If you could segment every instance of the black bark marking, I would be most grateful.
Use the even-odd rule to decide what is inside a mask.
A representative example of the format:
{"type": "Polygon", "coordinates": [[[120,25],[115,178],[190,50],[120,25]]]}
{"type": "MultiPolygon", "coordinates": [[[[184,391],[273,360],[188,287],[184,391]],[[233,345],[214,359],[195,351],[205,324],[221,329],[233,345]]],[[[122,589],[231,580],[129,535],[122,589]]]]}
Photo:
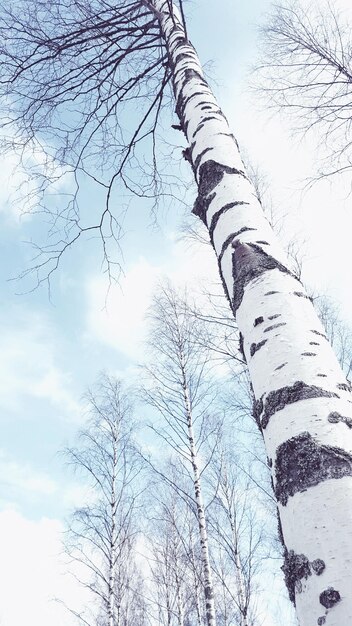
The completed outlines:
{"type": "MultiPolygon", "coordinates": [[[[265,400],[265,405],[262,409],[263,413],[261,421],[261,426],[265,429],[272,415],[278,411],[284,408],[289,404],[295,403],[302,400],[321,397],[332,397],[339,398],[338,394],[323,389],[313,385],[308,385],[301,381],[297,381],[294,385],[281,388],[271,392],[267,396],[265,400]]],[[[261,398],[259,401],[263,407],[263,401],[261,398]]]]}
{"type": "Polygon", "coordinates": [[[273,320],[277,318],[282,316],[282,314],[274,314],[276,315],[272,315],[268,317],[269,320],[273,320]]]}
{"type": "Polygon", "coordinates": [[[252,413],[253,411],[253,416],[257,424],[260,431],[262,432],[261,416],[264,407],[262,398],[257,400],[255,400],[254,399],[252,413]]]}
{"type": "Polygon", "coordinates": [[[183,158],[193,166],[191,150],[189,147],[188,147],[183,150],[182,149],[182,154],[183,158]]]}
{"type": "Polygon", "coordinates": [[[319,599],[320,603],[327,609],[331,608],[341,600],[341,597],[339,592],[333,588],[329,587],[320,594],[319,599]]]}
{"type": "Polygon", "coordinates": [[[331,412],[328,417],[328,421],[331,423],[337,423],[341,422],[346,424],[346,426],[350,429],[352,429],[352,419],[341,415],[337,412],[331,412]]]}
{"type": "Polygon", "coordinates": [[[308,299],[310,298],[303,292],[294,291],[293,294],[293,295],[297,295],[296,296],[308,299]]]}
{"type": "Polygon", "coordinates": [[[213,215],[209,229],[210,237],[213,238],[213,234],[219,220],[221,216],[231,209],[238,206],[248,205],[249,203],[248,202],[240,201],[235,201],[237,202],[232,202],[225,205],[220,209],[216,212],[213,215]]]}
{"type": "Polygon", "coordinates": [[[311,345],[319,346],[320,344],[317,342],[312,341],[308,343],[311,345]]]}
{"type": "MultiPolygon", "coordinates": [[[[199,217],[204,223],[206,226],[206,212],[211,200],[208,199],[210,195],[221,181],[225,173],[245,176],[244,172],[218,163],[213,160],[209,160],[200,165],[199,172],[198,195],[193,208],[193,213],[199,217]]],[[[211,197],[215,197],[215,192],[211,197]]]]}
{"type": "Polygon", "coordinates": [[[270,291],[268,292],[267,292],[263,295],[266,296],[267,296],[279,293],[278,291],[270,291]]]}
{"type": "Polygon", "coordinates": [[[284,549],[284,554],[287,550],[285,544],[284,539],[281,521],[278,507],[276,508],[277,526],[278,538],[280,542],[284,549]]]}
{"type": "Polygon", "coordinates": [[[265,331],[262,332],[269,332],[279,327],[286,325],[286,323],[285,322],[281,322],[270,326],[263,330],[265,331]]]}
{"type": "MultiPolygon", "coordinates": [[[[195,97],[200,96],[204,96],[204,91],[198,91],[194,92],[185,99],[181,90],[176,106],[176,113],[183,127],[185,133],[186,135],[186,128],[187,124],[185,123],[184,118],[185,109],[189,102],[195,97]]],[[[198,75],[201,80],[200,73],[198,75]]],[[[193,73],[197,74],[196,72],[193,73]]]]}
{"type": "Polygon", "coordinates": [[[277,269],[282,272],[287,274],[292,275],[290,271],[273,257],[267,253],[255,244],[245,243],[234,241],[232,245],[234,246],[233,261],[234,296],[233,298],[233,309],[236,311],[240,305],[243,297],[245,287],[253,280],[269,270],[277,269]]]}
{"type": "Polygon", "coordinates": [[[196,135],[204,126],[205,125],[204,122],[201,122],[197,127],[193,134],[193,140],[196,135]]]}
{"type": "Polygon", "coordinates": [[[174,54],[174,63],[175,65],[182,61],[182,60],[187,59],[188,59],[189,61],[190,57],[189,53],[183,52],[181,52],[177,54],[174,54]]]}
{"type": "Polygon", "coordinates": [[[340,383],[336,385],[338,389],[350,392],[351,390],[351,383],[340,383]]]}
{"type": "Polygon", "coordinates": [[[207,147],[197,156],[194,162],[194,169],[197,170],[200,163],[204,155],[213,150],[213,147],[207,147]]]}
{"type": "Polygon", "coordinates": [[[278,500],[284,507],[287,503],[288,499],[299,492],[303,492],[311,487],[315,486],[328,479],[339,479],[345,476],[352,476],[352,456],[341,448],[322,445],[314,440],[309,432],[303,432],[280,445],[277,450],[275,465],[275,474],[276,480],[275,493],[278,500]]]}
{"type": "Polygon", "coordinates": [[[254,327],[255,327],[263,323],[264,321],[264,319],[261,315],[260,317],[256,318],[254,322],[254,327]]]}
{"type": "Polygon", "coordinates": [[[275,368],[275,372],[276,371],[281,369],[288,364],[288,362],[286,362],[284,363],[279,366],[275,368]]]}
{"type": "Polygon", "coordinates": [[[273,462],[271,458],[267,457],[267,464],[269,468],[272,468],[273,464],[273,462]]]}
{"type": "Polygon", "coordinates": [[[296,592],[300,593],[302,590],[301,580],[306,579],[311,575],[311,571],[308,558],[302,554],[297,554],[292,550],[288,551],[286,550],[285,558],[283,566],[281,568],[284,573],[285,581],[288,591],[290,600],[295,604],[296,592]]]}
{"type": "Polygon", "coordinates": [[[258,343],[252,343],[250,347],[250,356],[253,357],[255,353],[261,349],[267,342],[267,340],[265,339],[258,343]]]}
{"type": "Polygon", "coordinates": [[[265,245],[270,245],[269,242],[261,240],[259,240],[255,242],[258,244],[265,245]]]}
{"type": "Polygon", "coordinates": [[[239,350],[243,358],[244,362],[246,362],[246,359],[244,351],[244,338],[241,332],[239,334],[239,350]]]}
{"type": "Polygon", "coordinates": [[[321,559],[315,559],[311,564],[313,571],[317,574],[315,575],[319,576],[322,574],[326,567],[324,561],[321,559]]]}
{"type": "Polygon", "coordinates": [[[324,626],[324,625],[326,622],[326,617],[324,616],[322,616],[318,618],[317,622],[318,626],[324,626]]]}
{"type": "Polygon", "coordinates": [[[327,375],[326,374],[318,373],[317,376],[320,377],[327,377],[327,375]]]}
{"type": "Polygon", "coordinates": [[[310,352],[304,352],[300,354],[303,356],[317,356],[316,353],[310,352]]]}
{"type": "Polygon", "coordinates": [[[311,330],[311,332],[322,337],[328,341],[328,340],[325,334],[322,333],[316,330],[311,330]]]}

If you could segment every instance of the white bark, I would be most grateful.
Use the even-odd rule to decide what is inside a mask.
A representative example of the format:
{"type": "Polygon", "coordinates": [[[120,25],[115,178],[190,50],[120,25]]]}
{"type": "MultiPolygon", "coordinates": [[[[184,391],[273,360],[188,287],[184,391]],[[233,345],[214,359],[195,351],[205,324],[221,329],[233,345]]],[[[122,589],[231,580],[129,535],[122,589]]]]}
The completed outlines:
{"type": "Polygon", "coordinates": [[[109,553],[109,573],[108,596],[108,616],[109,626],[120,626],[119,611],[119,607],[116,607],[116,584],[117,562],[117,544],[118,540],[116,519],[117,513],[116,490],[116,483],[118,468],[118,453],[117,449],[118,441],[118,428],[113,423],[111,436],[112,436],[113,457],[112,462],[111,485],[111,498],[110,503],[111,525],[110,550],[109,553]]]}
{"type": "Polygon", "coordinates": [[[296,603],[300,626],[340,626],[352,623],[352,409],[350,388],[326,339],[322,327],[302,286],[289,270],[284,252],[277,243],[252,186],[246,176],[236,141],[204,77],[195,51],[187,40],[175,8],[172,19],[166,0],[154,0],[167,46],[173,74],[176,109],[189,144],[189,154],[198,186],[198,196],[194,211],[206,223],[218,259],[220,273],[243,339],[243,346],[256,400],[254,413],[262,431],[273,476],[274,489],[278,500],[286,555],[285,574],[291,597],[296,603]]]}
{"type": "Polygon", "coordinates": [[[192,411],[183,359],[181,354],[181,366],[183,378],[183,390],[188,430],[190,457],[193,473],[195,500],[197,507],[197,519],[198,523],[201,549],[201,556],[204,579],[204,588],[206,616],[208,626],[216,626],[216,616],[214,598],[214,590],[211,571],[209,553],[209,546],[205,512],[202,494],[198,461],[198,457],[195,443],[193,427],[192,411]]]}

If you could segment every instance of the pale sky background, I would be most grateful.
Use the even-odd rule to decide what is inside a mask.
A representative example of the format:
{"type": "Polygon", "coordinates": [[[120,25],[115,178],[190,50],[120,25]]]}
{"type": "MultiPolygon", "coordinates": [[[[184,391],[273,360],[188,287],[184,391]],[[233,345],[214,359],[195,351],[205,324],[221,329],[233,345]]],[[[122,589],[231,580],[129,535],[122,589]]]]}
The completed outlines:
{"type": "MultiPolygon", "coordinates": [[[[179,242],[178,220],[173,213],[162,213],[159,230],[148,227],[148,216],[133,215],[127,219],[127,232],[123,242],[125,263],[120,285],[112,288],[105,308],[107,283],[100,271],[100,257],[89,254],[81,247],[69,254],[53,281],[51,303],[44,288],[18,297],[19,284],[7,280],[28,265],[29,249],[23,243],[31,229],[30,218],[20,219],[6,201],[9,186],[18,184],[18,175],[9,183],[13,163],[8,159],[0,162],[0,229],[1,251],[0,276],[1,300],[0,425],[1,431],[0,464],[0,626],[48,626],[70,626],[74,623],[63,609],[51,600],[56,597],[70,598],[78,593],[64,574],[61,540],[64,520],[70,509],[82,501],[81,487],[64,467],[58,451],[71,441],[84,419],[82,394],[102,370],[130,379],[141,356],[146,324],[144,319],[156,281],[165,274],[180,284],[193,278],[195,284],[202,278],[216,279],[215,261],[210,251],[179,242]]],[[[256,25],[270,5],[269,0],[219,0],[215,2],[193,0],[188,6],[190,36],[204,62],[213,61],[211,75],[217,80],[215,91],[241,146],[270,179],[274,203],[283,214],[288,214],[284,235],[305,241],[304,279],[315,291],[327,293],[339,302],[344,319],[352,325],[350,268],[351,262],[352,201],[341,179],[321,183],[304,194],[302,179],[314,174],[317,158],[312,144],[290,137],[288,121],[268,116],[258,106],[258,97],[248,91],[249,66],[256,58],[256,25]]],[[[274,622],[269,616],[264,626],[278,626],[281,620],[274,622]]]]}

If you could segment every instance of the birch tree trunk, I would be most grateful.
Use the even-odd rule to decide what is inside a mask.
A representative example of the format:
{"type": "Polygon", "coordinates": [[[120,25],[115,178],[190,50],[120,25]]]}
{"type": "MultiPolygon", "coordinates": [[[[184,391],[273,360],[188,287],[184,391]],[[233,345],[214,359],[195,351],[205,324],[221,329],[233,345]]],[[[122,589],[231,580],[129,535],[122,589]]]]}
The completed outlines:
{"type": "Polygon", "coordinates": [[[198,464],[198,457],[194,439],[192,411],[183,359],[181,354],[181,366],[183,378],[183,391],[187,420],[189,444],[190,456],[193,473],[195,500],[197,508],[197,518],[199,530],[202,563],[204,579],[204,586],[206,617],[208,626],[216,626],[216,616],[214,598],[214,589],[210,564],[209,551],[209,545],[206,520],[200,480],[200,474],[198,464]]]}
{"type": "Polygon", "coordinates": [[[112,450],[111,484],[110,503],[111,527],[109,558],[109,571],[108,594],[108,618],[109,626],[120,626],[119,611],[119,607],[116,608],[116,588],[117,554],[117,544],[118,540],[116,519],[117,515],[116,484],[118,469],[118,453],[117,449],[119,436],[117,423],[113,422],[111,428],[112,450]]]}
{"type": "Polygon", "coordinates": [[[187,39],[181,17],[167,0],[153,0],[167,48],[172,69],[177,114],[189,145],[186,155],[192,166],[198,187],[198,196],[193,210],[207,226],[218,261],[220,275],[242,336],[243,350],[248,365],[255,397],[254,413],[264,438],[280,515],[285,556],[284,573],[290,597],[295,602],[300,626],[338,626],[352,624],[352,419],[351,390],[328,342],[314,309],[301,284],[289,269],[286,258],[265,218],[253,188],[245,173],[237,143],[219,106],[204,78],[196,52],[187,39]]]}

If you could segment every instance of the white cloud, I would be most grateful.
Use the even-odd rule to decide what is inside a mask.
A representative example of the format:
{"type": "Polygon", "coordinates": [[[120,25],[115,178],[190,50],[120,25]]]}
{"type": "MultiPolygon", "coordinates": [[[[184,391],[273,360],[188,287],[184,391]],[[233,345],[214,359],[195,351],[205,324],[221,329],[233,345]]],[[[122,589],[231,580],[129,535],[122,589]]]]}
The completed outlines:
{"type": "Polygon", "coordinates": [[[63,526],[58,520],[45,518],[35,521],[28,520],[15,511],[7,510],[0,513],[0,551],[1,557],[0,580],[0,623],[9,626],[17,626],[21,624],[34,624],[38,626],[70,626],[77,623],[62,605],[54,601],[54,598],[60,598],[70,606],[83,607],[87,600],[85,593],[72,578],[66,575],[66,566],[63,554],[62,538],[63,526]]]}
{"type": "Polygon", "coordinates": [[[164,278],[169,278],[176,287],[187,287],[191,294],[200,288],[202,282],[218,282],[216,262],[210,247],[199,245],[190,246],[186,243],[177,241],[171,236],[170,241],[170,255],[163,265],[156,266],[151,264],[143,258],[139,259],[127,269],[124,277],[117,286],[112,286],[107,297],[107,287],[106,280],[101,276],[94,277],[87,282],[87,337],[93,337],[98,340],[117,349],[132,358],[140,358],[142,342],[145,338],[146,328],[146,315],[158,282],[164,278]]]}
{"type": "Polygon", "coordinates": [[[60,370],[56,363],[59,348],[56,342],[55,331],[47,322],[43,315],[19,312],[12,310],[13,316],[0,324],[0,340],[2,347],[2,357],[0,365],[0,388],[1,406],[8,408],[15,409],[23,405],[24,397],[30,396],[49,400],[54,405],[60,408],[60,412],[74,417],[80,413],[80,407],[71,390],[70,375],[60,370]]]}
{"type": "Polygon", "coordinates": [[[19,463],[8,458],[4,452],[0,450],[0,473],[2,485],[13,490],[14,489],[19,489],[25,491],[26,493],[30,492],[42,495],[51,495],[57,491],[57,483],[48,475],[35,470],[27,464],[19,463]]]}

